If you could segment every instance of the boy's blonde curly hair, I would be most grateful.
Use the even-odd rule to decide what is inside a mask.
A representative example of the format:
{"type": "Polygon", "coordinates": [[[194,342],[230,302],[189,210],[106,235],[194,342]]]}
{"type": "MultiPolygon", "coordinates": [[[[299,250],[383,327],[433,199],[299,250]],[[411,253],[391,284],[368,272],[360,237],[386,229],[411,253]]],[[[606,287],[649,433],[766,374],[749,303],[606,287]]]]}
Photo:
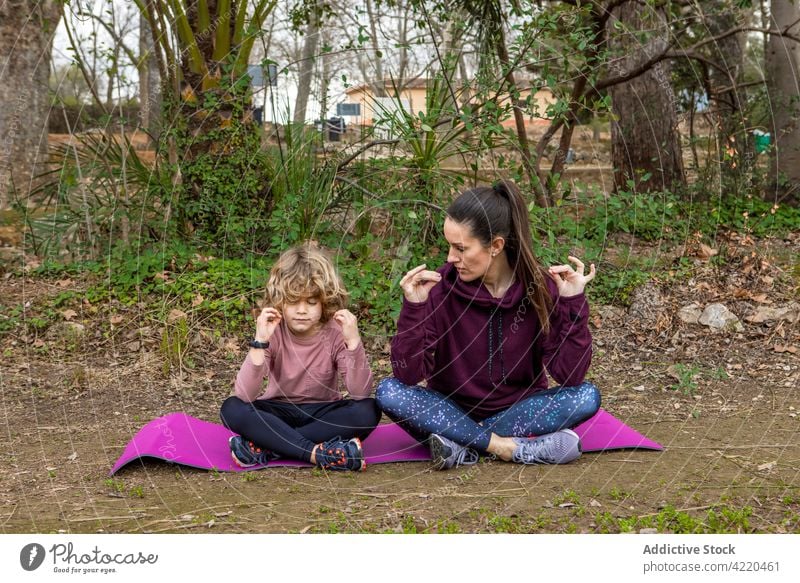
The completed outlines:
{"type": "Polygon", "coordinates": [[[269,279],[266,285],[264,299],[264,306],[271,306],[282,311],[285,303],[294,303],[303,298],[314,297],[318,298],[322,305],[322,322],[327,322],[335,312],[347,306],[349,296],[329,256],[313,244],[308,243],[288,249],[282,253],[271,270],[269,279]]]}

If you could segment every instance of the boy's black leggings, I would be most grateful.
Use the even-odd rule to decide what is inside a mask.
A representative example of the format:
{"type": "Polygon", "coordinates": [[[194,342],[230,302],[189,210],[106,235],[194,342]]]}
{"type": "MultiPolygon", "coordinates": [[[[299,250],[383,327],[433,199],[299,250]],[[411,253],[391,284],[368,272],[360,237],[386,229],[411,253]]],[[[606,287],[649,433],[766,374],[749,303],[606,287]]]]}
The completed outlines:
{"type": "Polygon", "coordinates": [[[226,427],[262,448],[283,457],[310,462],[311,451],[318,444],[336,437],[346,440],[357,437],[363,440],[374,430],[380,419],[381,413],[373,397],[357,400],[345,399],[333,402],[302,404],[295,404],[272,400],[258,400],[248,403],[232,395],[221,405],[220,418],[226,427]]]}

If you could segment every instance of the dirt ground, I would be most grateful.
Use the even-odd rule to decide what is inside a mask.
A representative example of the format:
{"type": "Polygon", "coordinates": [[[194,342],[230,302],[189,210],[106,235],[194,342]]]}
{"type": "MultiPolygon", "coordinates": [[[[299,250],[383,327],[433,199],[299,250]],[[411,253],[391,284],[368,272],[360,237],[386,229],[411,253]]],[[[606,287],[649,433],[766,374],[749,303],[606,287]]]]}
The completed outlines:
{"type": "MultiPolygon", "coordinates": [[[[107,473],[135,432],[150,419],[177,410],[214,422],[245,352],[237,338],[215,340],[193,325],[194,370],[164,374],[158,323],[146,320],[145,309],[84,303],[63,318],[80,327],[54,326],[36,337],[13,332],[0,335],[0,385],[4,441],[0,454],[0,532],[95,532],[607,532],[655,530],[662,532],[800,532],[800,323],[792,310],[798,300],[800,235],[781,240],[729,239],[725,264],[715,267],[700,250],[690,273],[637,290],[630,308],[593,305],[592,320],[595,354],[589,377],[602,389],[604,409],[666,447],[663,451],[616,451],[586,454],[567,466],[522,466],[494,461],[444,472],[432,472],[425,463],[371,465],[364,474],[340,474],[308,469],[272,469],[233,475],[197,470],[154,461],[130,465],[112,478],[107,473]],[[707,326],[682,322],[677,310],[694,302],[701,307],[720,301],[738,317],[742,327],[713,333],[707,326]],[[788,308],[784,316],[759,322],[762,308],[788,308]]],[[[4,306],[47,307],[63,290],[85,290],[86,281],[34,279],[18,271],[0,272],[0,297],[4,306]]],[[[375,350],[372,360],[377,378],[388,375],[387,354],[375,350]]]]}

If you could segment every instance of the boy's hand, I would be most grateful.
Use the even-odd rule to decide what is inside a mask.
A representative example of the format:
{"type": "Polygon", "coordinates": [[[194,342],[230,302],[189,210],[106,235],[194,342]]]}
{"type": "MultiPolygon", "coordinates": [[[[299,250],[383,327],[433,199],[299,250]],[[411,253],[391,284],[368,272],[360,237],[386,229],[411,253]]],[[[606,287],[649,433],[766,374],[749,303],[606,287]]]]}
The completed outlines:
{"type": "Polygon", "coordinates": [[[333,317],[334,321],[340,325],[345,342],[348,350],[354,350],[361,342],[355,315],[346,309],[336,311],[333,317]]]}
{"type": "Polygon", "coordinates": [[[262,309],[257,318],[255,340],[261,342],[268,342],[282,319],[282,315],[277,309],[270,307],[262,309]]]}

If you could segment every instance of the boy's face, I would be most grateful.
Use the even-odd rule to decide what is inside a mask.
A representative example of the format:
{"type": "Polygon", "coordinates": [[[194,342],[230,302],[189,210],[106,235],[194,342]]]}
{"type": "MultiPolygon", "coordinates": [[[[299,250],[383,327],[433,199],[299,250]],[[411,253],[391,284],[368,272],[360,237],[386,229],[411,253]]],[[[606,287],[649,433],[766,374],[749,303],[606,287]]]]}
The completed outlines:
{"type": "Polygon", "coordinates": [[[318,331],[321,326],[322,308],[322,303],[318,297],[313,296],[311,297],[304,297],[293,303],[285,302],[282,311],[283,317],[290,331],[294,334],[301,337],[312,336],[318,331]]]}

